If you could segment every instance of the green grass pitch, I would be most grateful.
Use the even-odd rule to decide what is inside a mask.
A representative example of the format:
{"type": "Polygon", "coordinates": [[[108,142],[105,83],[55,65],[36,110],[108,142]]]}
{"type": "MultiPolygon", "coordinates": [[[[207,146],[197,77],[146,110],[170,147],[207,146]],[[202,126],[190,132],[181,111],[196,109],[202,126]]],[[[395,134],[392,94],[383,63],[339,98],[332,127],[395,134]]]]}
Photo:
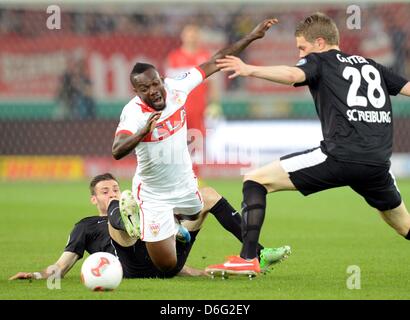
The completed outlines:
{"type": "MultiPolygon", "coordinates": [[[[9,277],[19,271],[37,271],[56,261],[61,254],[73,225],[84,216],[95,214],[96,210],[89,202],[87,181],[68,183],[1,182],[0,187],[1,219],[0,228],[0,299],[147,299],[151,300],[186,299],[239,299],[410,299],[410,243],[399,236],[382,221],[377,212],[368,206],[363,199],[348,188],[335,189],[305,198],[297,192],[283,192],[268,196],[267,212],[261,235],[261,242],[266,246],[291,245],[293,253],[288,260],[275,266],[270,274],[259,276],[251,281],[242,277],[232,277],[226,280],[203,277],[191,278],[124,280],[115,292],[90,292],[80,282],[81,259],[62,281],[60,290],[48,290],[45,281],[8,281],[9,277]],[[352,265],[359,266],[361,289],[352,290],[347,288],[347,282],[350,275],[346,269],[352,265]]],[[[239,253],[240,243],[219,225],[213,216],[209,216],[195,243],[188,261],[189,266],[203,268],[210,264],[222,262],[227,255],[239,253]]],[[[230,181],[207,181],[208,185],[213,186],[238,209],[241,201],[241,181],[230,181]]],[[[410,181],[403,180],[398,183],[405,200],[410,193],[410,181]]],[[[122,181],[123,189],[131,187],[129,181],[122,181]]]]}

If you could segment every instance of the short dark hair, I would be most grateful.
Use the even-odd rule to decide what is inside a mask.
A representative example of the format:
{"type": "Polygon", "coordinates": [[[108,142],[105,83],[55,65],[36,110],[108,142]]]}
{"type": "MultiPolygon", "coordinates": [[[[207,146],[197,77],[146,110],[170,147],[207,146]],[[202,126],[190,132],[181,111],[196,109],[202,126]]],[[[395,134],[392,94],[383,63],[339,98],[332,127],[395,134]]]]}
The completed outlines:
{"type": "Polygon", "coordinates": [[[116,178],[110,173],[105,173],[96,176],[92,179],[89,186],[91,195],[95,195],[95,187],[99,182],[104,181],[114,180],[114,181],[118,182],[116,178]]]}
{"type": "Polygon", "coordinates": [[[155,66],[152,65],[147,63],[143,63],[137,62],[134,66],[130,74],[130,80],[132,85],[134,84],[133,81],[134,76],[135,76],[144,72],[149,69],[156,69],[155,66]]]}

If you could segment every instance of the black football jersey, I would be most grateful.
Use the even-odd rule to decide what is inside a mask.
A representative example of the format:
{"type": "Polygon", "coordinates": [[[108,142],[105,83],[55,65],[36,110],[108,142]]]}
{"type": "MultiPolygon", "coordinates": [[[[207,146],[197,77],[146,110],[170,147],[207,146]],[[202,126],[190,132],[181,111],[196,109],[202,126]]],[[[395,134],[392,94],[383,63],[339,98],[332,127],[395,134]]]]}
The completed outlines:
{"type": "Polygon", "coordinates": [[[73,252],[77,254],[82,258],[85,250],[90,254],[97,252],[108,252],[114,254],[114,248],[112,244],[108,229],[108,221],[107,216],[90,216],[92,217],[87,217],[79,221],[74,227],[70,235],[66,246],[64,250],[65,251],[73,252]]]}
{"type": "Polygon", "coordinates": [[[330,156],[342,161],[385,166],[390,165],[390,157],[392,152],[393,134],[393,119],[390,95],[397,95],[408,81],[381,65],[370,59],[355,55],[350,55],[334,49],[323,53],[312,53],[299,60],[296,66],[305,71],[306,79],[303,83],[294,84],[296,86],[307,85],[313,97],[318,115],[320,119],[324,139],[321,143],[321,150],[330,156]]]}

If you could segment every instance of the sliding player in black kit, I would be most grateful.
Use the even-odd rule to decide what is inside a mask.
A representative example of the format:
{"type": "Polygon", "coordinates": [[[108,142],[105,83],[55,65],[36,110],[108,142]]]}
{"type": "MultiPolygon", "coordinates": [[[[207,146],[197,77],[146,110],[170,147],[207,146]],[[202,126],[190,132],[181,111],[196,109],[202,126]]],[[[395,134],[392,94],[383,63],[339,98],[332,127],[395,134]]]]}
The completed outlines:
{"type": "MultiPolygon", "coordinates": [[[[109,204],[118,204],[121,194],[120,187],[115,177],[109,173],[94,176],[89,185],[91,195],[90,202],[97,207],[99,215],[84,218],[76,223],[70,234],[64,251],[58,260],[41,271],[33,272],[19,272],[11,277],[10,280],[23,279],[46,279],[51,276],[63,278],[74,265],[78,261],[83,257],[85,251],[91,254],[98,252],[108,252],[118,256],[123,266],[124,272],[124,277],[133,278],[158,277],[169,277],[177,274],[194,276],[203,275],[205,271],[185,266],[185,263],[199,229],[189,231],[192,239],[189,243],[177,242],[178,268],[167,273],[162,273],[157,270],[150,259],[144,241],[134,241],[131,247],[122,247],[112,240],[109,233],[107,213],[109,209],[109,204]]],[[[203,193],[206,212],[211,212],[225,229],[241,240],[241,218],[224,197],[220,196],[213,188],[203,188],[203,193]]],[[[276,248],[264,248],[259,245],[258,249],[262,262],[268,267],[285,258],[291,253],[288,246],[276,248]]],[[[207,216],[203,215],[203,219],[207,216]]]]}
{"type": "MultiPolygon", "coordinates": [[[[220,195],[212,187],[205,187],[200,189],[204,205],[197,219],[193,220],[185,220],[181,223],[190,237],[185,237],[185,241],[176,240],[177,266],[169,270],[160,270],[156,268],[149,255],[144,242],[137,237],[130,236],[126,229],[125,224],[134,221],[136,229],[140,229],[137,216],[139,216],[137,208],[137,203],[130,190],[123,191],[120,199],[112,199],[108,206],[109,231],[115,249],[115,253],[118,257],[122,265],[125,278],[168,278],[178,275],[186,275],[193,276],[206,275],[205,271],[192,268],[185,265],[187,259],[197,236],[202,227],[203,223],[207,217],[208,213],[212,213],[217,219],[222,226],[239,240],[242,241],[241,228],[241,215],[231,206],[227,200],[220,195]]],[[[264,272],[268,271],[270,266],[287,258],[290,254],[291,250],[289,246],[284,246],[276,248],[265,248],[259,244],[257,246],[257,254],[264,272]]],[[[178,229],[179,223],[176,223],[176,234],[178,229]]]]}
{"type": "Polygon", "coordinates": [[[242,210],[243,220],[243,244],[240,256],[233,256],[226,263],[207,267],[207,273],[228,273],[254,275],[259,273],[259,264],[256,258],[256,248],[265,214],[267,193],[285,190],[297,190],[306,195],[336,187],[349,186],[364,198],[368,204],[378,210],[384,220],[402,236],[410,241],[410,216],[402,200],[393,175],[390,171],[390,158],[392,153],[393,127],[392,107],[389,95],[402,94],[410,97],[410,82],[370,59],[341,52],[339,46],[339,32],[334,22],[327,16],[321,13],[316,13],[299,22],[295,32],[297,47],[301,58],[295,67],[283,66],[260,67],[245,64],[237,57],[228,56],[217,61],[222,71],[234,72],[228,77],[249,76],[268,80],[278,83],[297,86],[307,85],[313,97],[322,128],[323,140],[317,148],[288,155],[263,167],[251,172],[244,177],[242,210]]]}
{"type": "Polygon", "coordinates": [[[92,204],[96,206],[99,215],[84,218],[76,223],[70,234],[65,248],[59,259],[55,263],[40,271],[36,272],[19,272],[8,280],[25,279],[46,279],[50,276],[59,277],[64,277],[77,261],[81,259],[86,251],[90,254],[98,252],[108,252],[114,254],[114,248],[112,245],[108,230],[108,225],[107,212],[109,200],[114,197],[120,197],[120,188],[117,181],[114,176],[109,173],[105,173],[94,177],[91,181],[89,187],[91,195],[90,200],[92,204]]]}

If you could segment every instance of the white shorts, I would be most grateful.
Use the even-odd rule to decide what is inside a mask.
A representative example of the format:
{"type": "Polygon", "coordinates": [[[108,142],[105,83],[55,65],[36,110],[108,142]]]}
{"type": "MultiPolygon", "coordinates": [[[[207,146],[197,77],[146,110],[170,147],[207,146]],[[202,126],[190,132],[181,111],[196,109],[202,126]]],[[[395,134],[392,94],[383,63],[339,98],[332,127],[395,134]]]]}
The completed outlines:
{"type": "Polygon", "coordinates": [[[203,201],[199,191],[189,193],[185,196],[165,202],[152,199],[141,199],[140,195],[136,194],[136,199],[140,209],[140,224],[141,240],[148,242],[157,242],[168,238],[173,235],[175,235],[177,230],[175,226],[175,215],[197,215],[203,208],[203,201]]]}

